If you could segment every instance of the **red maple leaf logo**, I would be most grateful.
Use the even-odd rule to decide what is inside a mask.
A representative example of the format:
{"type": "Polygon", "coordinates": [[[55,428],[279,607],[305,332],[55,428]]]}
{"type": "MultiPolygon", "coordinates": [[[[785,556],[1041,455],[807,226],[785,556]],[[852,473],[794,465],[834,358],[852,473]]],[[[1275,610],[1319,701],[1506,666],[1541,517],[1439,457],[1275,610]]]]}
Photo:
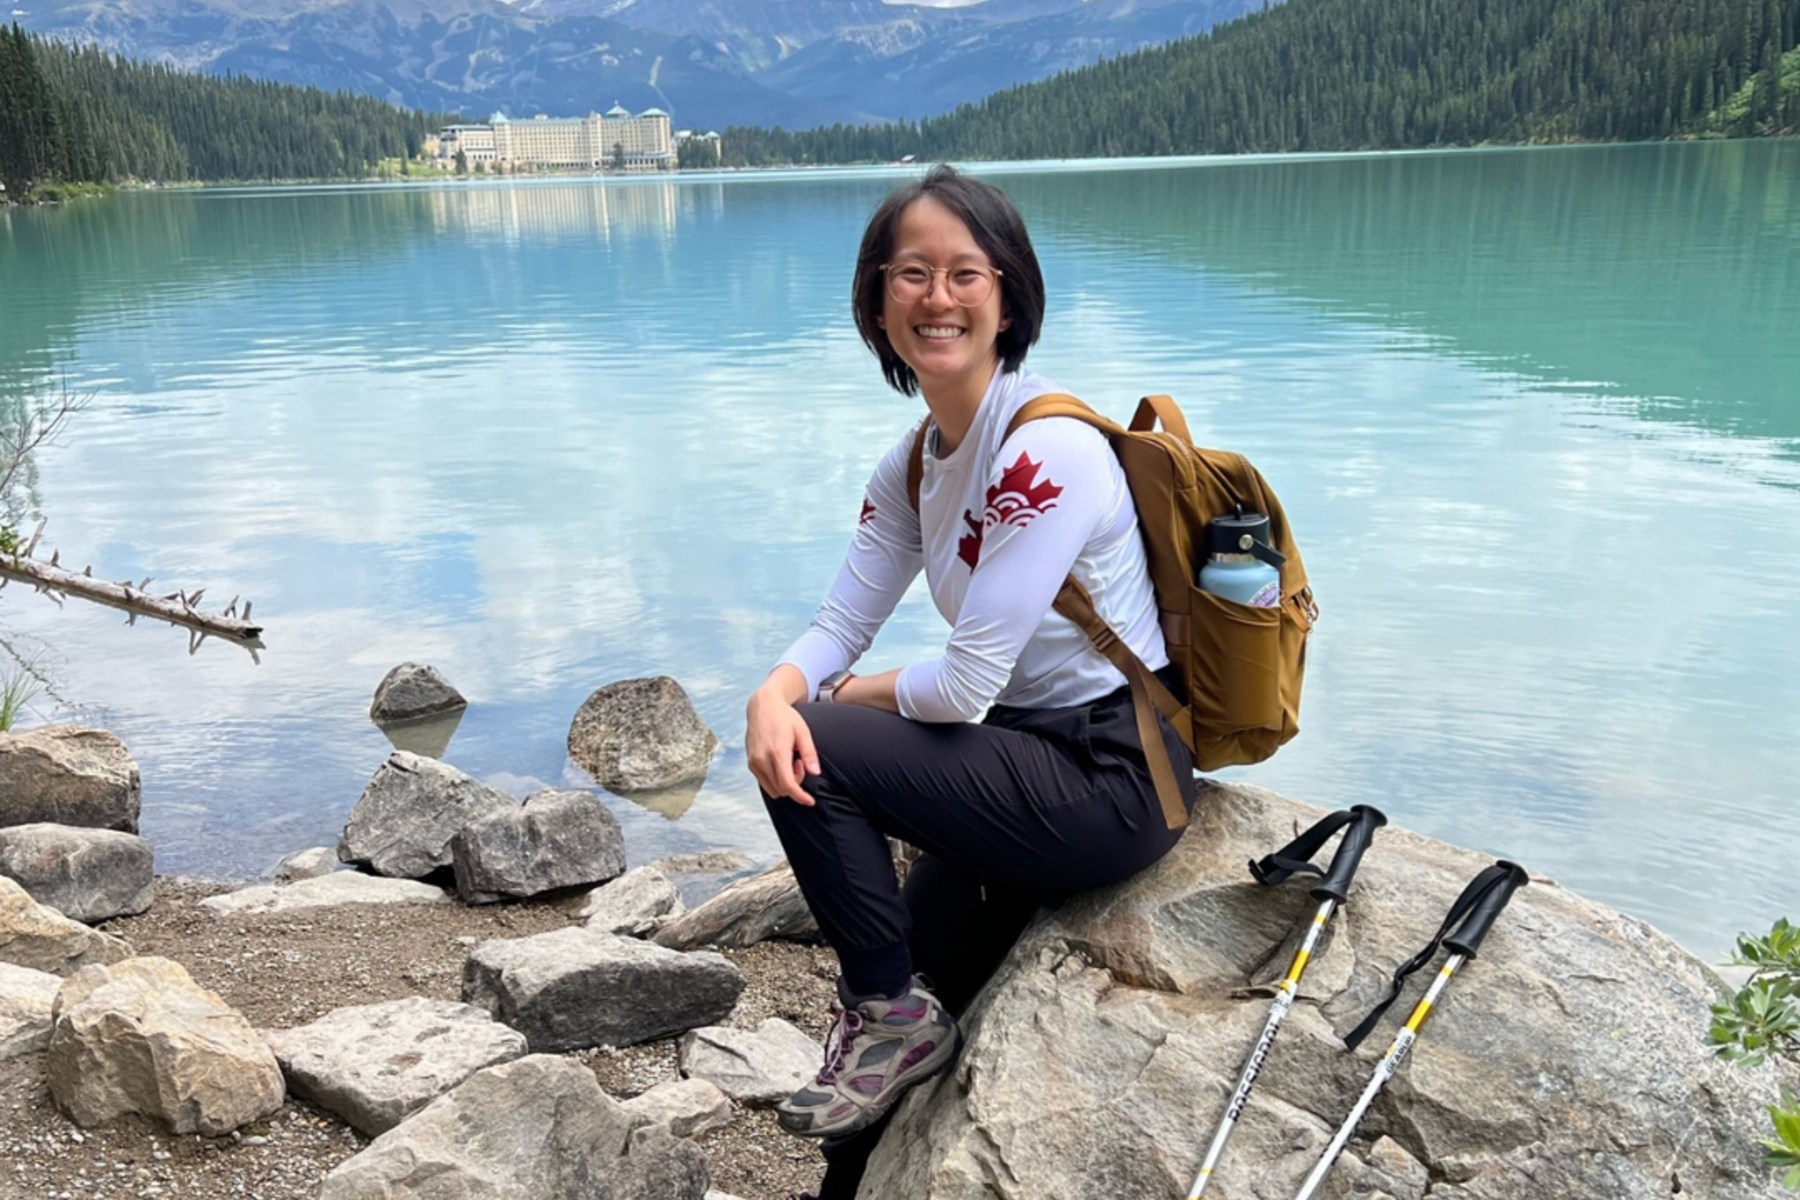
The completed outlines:
{"type": "Polygon", "coordinates": [[[1041,463],[1031,461],[1023,451],[1017,461],[1004,471],[999,482],[987,489],[983,528],[999,524],[1025,526],[1035,517],[1055,507],[1054,501],[1065,490],[1047,478],[1040,483],[1035,480],[1041,463]]]}
{"type": "Polygon", "coordinates": [[[982,541],[983,528],[982,523],[975,518],[970,510],[966,509],[962,518],[972,532],[959,538],[957,551],[959,559],[965,563],[972,571],[976,566],[982,541]]]}
{"type": "Polygon", "coordinates": [[[874,521],[876,514],[876,510],[872,503],[865,497],[862,503],[859,519],[859,526],[874,521]]]}
{"type": "Polygon", "coordinates": [[[1047,478],[1040,483],[1036,477],[1042,463],[1032,461],[1022,452],[1017,462],[1003,472],[1000,481],[987,490],[983,517],[979,522],[968,509],[962,517],[971,532],[958,540],[958,556],[972,571],[977,563],[985,529],[999,524],[1026,525],[1036,516],[1056,507],[1055,500],[1065,490],[1047,478]]]}

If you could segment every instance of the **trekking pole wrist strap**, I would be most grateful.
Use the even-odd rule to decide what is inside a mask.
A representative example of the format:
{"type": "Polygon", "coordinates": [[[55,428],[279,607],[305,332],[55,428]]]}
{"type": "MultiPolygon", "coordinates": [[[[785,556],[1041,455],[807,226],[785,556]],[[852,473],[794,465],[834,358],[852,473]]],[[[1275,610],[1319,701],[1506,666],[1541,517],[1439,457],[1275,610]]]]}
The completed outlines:
{"type": "Polygon", "coordinates": [[[1439,928],[1425,947],[1395,970],[1388,995],[1343,1039],[1346,1049],[1354,1050],[1371,1033],[1387,1010],[1400,996],[1406,979],[1430,962],[1441,945],[1447,944],[1457,953],[1473,959],[1480,942],[1495,918],[1516,890],[1529,882],[1529,875],[1517,864],[1501,860],[1483,870],[1468,883],[1451,907],[1439,928]]]}

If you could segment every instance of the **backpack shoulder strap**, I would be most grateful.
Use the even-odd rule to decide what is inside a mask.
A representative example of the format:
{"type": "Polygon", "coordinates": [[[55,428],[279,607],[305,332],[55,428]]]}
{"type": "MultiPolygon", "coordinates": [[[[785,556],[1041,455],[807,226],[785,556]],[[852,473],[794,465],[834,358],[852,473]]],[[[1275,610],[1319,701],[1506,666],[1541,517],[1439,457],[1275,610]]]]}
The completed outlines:
{"type": "Polygon", "coordinates": [[[914,512],[918,511],[922,480],[924,444],[931,419],[928,415],[920,424],[915,434],[908,461],[906,483],[909,500],[914,512]]]}

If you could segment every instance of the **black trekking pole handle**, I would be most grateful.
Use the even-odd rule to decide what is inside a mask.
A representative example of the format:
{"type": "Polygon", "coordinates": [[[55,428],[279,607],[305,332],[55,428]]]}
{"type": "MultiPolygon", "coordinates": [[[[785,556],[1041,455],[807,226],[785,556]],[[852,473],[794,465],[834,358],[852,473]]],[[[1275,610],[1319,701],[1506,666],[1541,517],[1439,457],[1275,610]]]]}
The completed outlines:
{"type": "Polygon", "coordinates": [[[1309,893],[1316,900],[1332,899],[1341,904],[1347,901],[1350,885],[1363,856],[1371,844],[1376,831],[1387,823],[1386,815],[1372,806],[1358,804],[1349,809],[1352,819],[1346,827],[1329,869],[1322,880],[1309,893]]]}
{"type": "Polygon", "coordinates": [[[1504,872],[1479,899],[1457,930],[1444,938],[1443,945],[1452,952],[1470,958],[1476,957],[1478,948],[1495,920],[1517,890],[1530,882],[1528,874],[1517,864],[1502,859],[1493,865],[1504,872]]]}

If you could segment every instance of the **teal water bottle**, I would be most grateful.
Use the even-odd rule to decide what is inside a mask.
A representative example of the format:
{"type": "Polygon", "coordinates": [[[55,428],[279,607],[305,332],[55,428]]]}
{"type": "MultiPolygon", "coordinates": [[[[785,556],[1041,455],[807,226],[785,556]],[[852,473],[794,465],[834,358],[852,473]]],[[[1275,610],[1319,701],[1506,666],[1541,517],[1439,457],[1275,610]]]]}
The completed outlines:
{"type": "Polygon", "coordinates": [[[1270,520],[1265,514],[1240,511],[1215,518],[1209,524],[1207,534],[1207,560],[1199,572],[1198,583],[1201,589],[1231,601],[1251,607],[1278,607],[1281,601],[1280,567],[1286,558],[1270,544],[1270,520]]]}

